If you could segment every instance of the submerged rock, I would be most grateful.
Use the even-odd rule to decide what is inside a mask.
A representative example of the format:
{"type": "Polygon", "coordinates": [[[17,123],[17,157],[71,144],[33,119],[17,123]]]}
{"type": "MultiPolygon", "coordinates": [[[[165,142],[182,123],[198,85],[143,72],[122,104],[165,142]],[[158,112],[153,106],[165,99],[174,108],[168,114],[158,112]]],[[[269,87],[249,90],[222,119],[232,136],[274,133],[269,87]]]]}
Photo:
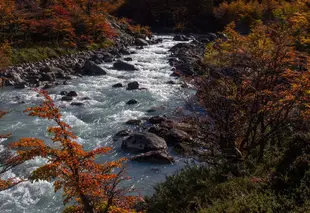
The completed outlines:
{"type": "Polygon", "coordinates": [[[63,101],[72,101],[73,99],[73,97],[69,96],[64,96],[60,99],[63,101]]]}
{"type": "Polygon", "coordinates": [[[139,83],[136,81],[128,83],[127,90],[134,90],[139,89],[139,83]]]}
{"type": "Polygon", "coordinates": [[[132,99],[127,102],[126,103],[127,105],[131,105],[136,104],[139,102],[134,99],[132,99]]]}
{"type": "Polygon", "coordinates": [[[127,57],[123,59],[126,61],[132,61],[134,60],[130,57],[127,57]]]}
{"type": "Polygon", "coordinates": [[[176,83],[175,81],[171,80],[170,80],[165,83],[170,84],[172,85],[176,83]]]}
{"type": "Polygon", "coordinates": [[[142,121],[140,120],[134,119],[130,119],[132,120],[128,120],[126,123],[126,124],[131,125],[140,125],[142,121]]]}
{"type": "Polygon", "coordinates": [[[120,83],[118,83],[113,85],[112,84],[112,88],[120,88],[124,86],[120,83]]]}
{"type": "Polygon", "coordinates": [[[154,134],[149,132],[144,132],[146,133],[135,133],[131,135],[124,140],[122,142],[121,148],[124,149],[140,152],[145,152],[157,150],[167,150],[168,148],[165,140],[162,138],[154,134]]]}
{"type": "Polygon", "coordinates": [[[60,95],[64,96],[68,94],[69,93],[65,91],[61,91],[60,94],[60,95]]]}
{"type": "Polygon", "coordinates": [[[69,105],[77,106],[81,106],[85,104],[84,103],[80,102],[73,102],[69,105]]]}

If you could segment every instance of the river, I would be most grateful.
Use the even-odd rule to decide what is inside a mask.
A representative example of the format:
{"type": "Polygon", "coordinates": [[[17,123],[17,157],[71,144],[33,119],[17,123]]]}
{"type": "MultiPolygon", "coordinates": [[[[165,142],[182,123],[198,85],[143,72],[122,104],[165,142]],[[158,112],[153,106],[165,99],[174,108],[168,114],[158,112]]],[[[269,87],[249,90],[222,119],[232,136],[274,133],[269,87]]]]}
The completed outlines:
{"type": "MultiPolygon", "coordinates": [[[[99,161],[113,160],[130,155],[121,150],[119,141],[113,141],[113,134],[129,127],[124,124],[127,120],[156,115],[173,115],[177,107],[184,106],[184,100],[193,94],[193,90],[180,88],[180,81],[170,76],[172,67],[168,64],[169,48],[178,43],[172,40],[173,36],[157,36],[163,39],[163,43],[148,46],[140,50],[130,48],[137,52],[129,56],[134,60],[130,62],[140,70],[135,72],[130,72],[113,70],[113,63],[107,63],[100,65],[108,69],[107,75],[71,79],[69,85],[60,85],[48,90],[51,96],[62,111],[63,119],[73,127],[73,131],[78,137],[78,141],[87,149],[92,149],[101,146],[109,146],[115,149],[110,155],[100,157],[99,161]],[[74,91],[78,93],[77,101],[84,102],[84,106],[71,106],[69,102],[61,101],[60,91],[74,91]],[[146,90],[129,91],[124,88],[112,88],[112,84],[121,83],[125,85],[133,81],[138,81],[141,87],[146,88],[146,90]],[[126,102],[131,99],[137,100],[138,104],[126,106],[126,102]],[[150,113],[146,112],[154,107],[160,110],[150,113]],[[174,80],[177,84],[166,84],[170,80],[174,80]],[[91,99],[82,101],[83,97],[88,97],[91,99]]],[[[37,137],[50,142],[47,127],[52,124],[46,120],[26,116],[22,111],[27,107],[39,104],[42,100],[33,89],[16,90],[8,88],[0,89],[0,109],[11,112],[1,120],[0,133],[10,132],[14,135],[2,143],[5,145],[22,137],[37,137]]],[[[61,193],[55,194],[51,183],[42,181],[34,183],[23,183],[6,191],[0,192],[0,213],[57,213],[63,210],[61,193]]],[[[187,160],[171,152],[176,160],[176,164],[166,165],[159,165],[147,163],[130,162],[127,166],[128,173],[131,178],[130,183],[139,192],[143,195],[152,194],[154,184],[165,180],[166,176],[172,174],[183,166],[187,160]]],[[[7,173],[4,177],[24,176],[44,163],[44,159],[37,158],[18,167],[7,173]]]]}

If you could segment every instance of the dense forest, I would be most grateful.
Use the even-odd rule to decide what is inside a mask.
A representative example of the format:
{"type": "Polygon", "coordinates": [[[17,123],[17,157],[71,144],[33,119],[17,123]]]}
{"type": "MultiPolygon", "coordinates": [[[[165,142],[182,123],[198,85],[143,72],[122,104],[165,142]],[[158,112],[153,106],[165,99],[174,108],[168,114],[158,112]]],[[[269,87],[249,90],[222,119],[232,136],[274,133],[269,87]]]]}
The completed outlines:
{"type": "MultiPolygon", "coordinates": [[[[310,0],[147,0],[109,0],[105,1],[89,0],[56,0],[52,1],[2,0],[0,4],[0,66],[4,69],[8,66],[24,62],[43,59],[32,55],[55,52],[51,55],[47,54],[44,58],[55,57],[75,51],[91,50],[113,46],[120,33],[115,25],[124,26],[127,32],[140,38],[151,37],[151,31],[162,33],[170,32],[188,34],[209,35],[203,40],[199,37],[183,48],[180,44],[176,49],[180,48],[179,58],[186,60],[187,54],[192,54],[191,47],[196,45],[203,48],[203,57],[198,59],[190,74],[181,69],[175,71],[183,81],[194,85],[198,102],[206,112],[206,116],[187,116],[186,121],[191,124],[191,136],[195,142],[182,141],[178,143],[178,148],[208,148],[203,154],[190,153],[201,162],[196,165],[190,164],[155,187],[155,193],[149,197],[129,196],[126,189],[119,188],[119,184],[128,178],[123,174],[122,166],[126,159],[99,164],[95,160],[97,155],[104,155],[111,151],[106,147],[86,151],[76,142],[77,136],[71,131],[71,127],[63,121],[60,111],[46,92],[38,91],[45,101],[39,106],[25,109],[29,115],[51,120],[57,125],[47,129],[52,136],[51,140],[60,144],[59,148],[47,145],[44,141],[33,138],[23,138],[9,146],[18,152],[7,151],[1,158],[1,174],[12,168],[38,156],[47,159],[48,163],[31,173],[29,180],[33,181],[44,180],[53,182],[56,191],[63,190],[66,213],[73,212],[101,213],[114,212],[184,213],[191,212],[201,213],[214,212],[238,213],[243,212],[310,212],[310,69],[309,65],[310,41],[310,0]],[[116,174],[112,172],[117,168],[121,171],[116,174]]],[[[4,191],[26,180],[20,179],[0,180],[0,190],[4,191]]],[[[0,139],[10,137],[8,133],[0,136],[0,139]]],[[[0,112],[1,119],[8,112],[0,112]]]]}

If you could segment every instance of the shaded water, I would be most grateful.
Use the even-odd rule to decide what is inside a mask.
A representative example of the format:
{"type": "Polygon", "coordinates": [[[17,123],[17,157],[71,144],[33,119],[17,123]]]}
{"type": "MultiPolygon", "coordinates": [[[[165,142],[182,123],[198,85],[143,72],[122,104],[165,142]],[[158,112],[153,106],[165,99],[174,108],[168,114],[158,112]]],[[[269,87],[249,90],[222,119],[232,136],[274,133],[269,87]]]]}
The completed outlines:
{"type": "MultiPolygon", "coordinates": [[[[135,72],[117,71],[112,69],[112,62],[101,65],[108,69],[108,74],[104,76],[77,78],[70,81],[70,85],[61,85],[49,90],[51,96],[55,101],[56,105],[60,107],[65,121],[71,125],[75,134],[79,137],[78,142],[82,144],[86,149],[90,149],[101,146],[110,146],[114,148],[113,154],[101,157],[98,161],[113,160],[130,155],[120,149],[121,143],[112,141],[112,136],[120,130],[128,128],[125,124],[126,120],[161,114],[171,115],[175,113],[176,108],[184,105],[184,100],[194,92],[187,89],[181,89],[180,85],[170,85],[165,82],[174,78],[170,77],[171,68],[168,62],[169,48],[179,42],[172,41],[172,36],[158,36],[163,38],[163,43],[146,47],[141,50],[134,50],[135,54],[130,55],[133,59],[131,63],[140,69],[135,72]],[[60,101],[61,97],[59,94],[62,90],[67,91],[75,90],[79,95],[75,100],[80,102],[83,97],[89,97],[91,100],[83,100],[84,106],[71,106],[70,103],[60,101]],[[124,88],[112,88],[112,84],[121,83],[125,85],[132,81],[138,81],[141,87],[147,88],[147,90],[128,91],[124,88]],[[129,99],[136,99],[139,103],[135,105],[125,105],[129,99]],[[161,109],[153,113],[146,113],[152,106],[161,109]]],[[[14,135],[3,144],[18,140],[22,137],[37,137],[49,141],[49,136],[46,131],[51,122],[26,116],[22,111],[27,107],[40,103],[42,99],[31,89],[17,90],[7,88],[0,90],[0,109],[11,111],[1,120],[0,133],[10,132],[14,135]],[[20,104],[23,100],[24,104],[20,104]]],[[[51,183],[41,181],[36,183],[23,183],[7,191],[0,193],[0,213],[50,213],[61,212],[63,207],[60,193],[55,194],[51,183]]],[[[183,166],[186,160],[172,153],[176,159],[176,163],[172,165],[159,165],[147,163],[130,162],[128,166],[128,174],[132,177],[131,184],[142,194],[150,194],[154,184],[164,180],[166,175],[171,174],[183,166]]],[[[14,169],[5,176],[9,177],[27,174],[45,161],[38,158],[14,169]]]]}

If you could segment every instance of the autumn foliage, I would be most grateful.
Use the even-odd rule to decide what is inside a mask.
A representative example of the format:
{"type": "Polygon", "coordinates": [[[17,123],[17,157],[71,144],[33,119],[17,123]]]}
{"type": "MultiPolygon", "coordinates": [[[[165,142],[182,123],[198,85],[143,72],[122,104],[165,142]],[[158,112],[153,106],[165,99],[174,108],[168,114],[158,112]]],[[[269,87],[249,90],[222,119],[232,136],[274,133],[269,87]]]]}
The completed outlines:
{"type": "Polygon", "coordinates": [[[0,2],[0,43],[4,43],[6,40],[10,42],[12,46],[25,47],[32,45],[53,45],[69,47],[77,47],[82,36],[90,36],[94,42],[101,42],[116,35],[116,33],[112,28],[108,20],[108,14],[112,12],[124,2],[121,0],[114,1],[110,0],[106,1],[92,0],[80,0],[76,1],[70,0],[59,0],[47,1],[45,0],[35,1],[4,0],[0,2]]]}
{"type": "MultiPolygon", "coordinates": [[[[65,210],[65,212],[105,213],[112,212],[136,212],[130,208],[138,201],[138,197],[132,196],[126,196],[127,190],[119,186],[119,183],[128,178],[124,175],[124,168],[121,164],[127,159],[122,159],[115,161],[100,163],[96,163],[96,156],[106,154],[112,149],[108,147],[102,147],[89,151],[85,151],[81,145],[74,140],[78,138],[73,133],[70,126],[62,121],[59,110],[45,91],[39,93],[44,96],[45,100],[40,106],[32,107],[25,110],[30,116],[34,116],[54,121],[56,125],[48,128],[48,132],[54,136],[51,139],[54,144],[49,144],[37,138],[23,138],[9,146],[17,152],[15,157],[20,163],[38,157],[46,158],[48,162],[37,169],[33,171],[29,179],[33,181],[43,180],[53,182],[55,191],[63,189],[63,198],[64,204],[71,203],[65,210]]],[[[12,180],[1,181],[1,189],[7,188],[13,184],[12,180]]]]}
{"type": "MultiPolygon", "coordinates": [[[[205,57],[205,62],[210,68],[209,76],[199,79],[200,88],[198,95],[206,108],[215,124],[212,133],[208,136],[211,141],[217,141],[223,150],[233,150],[237,148],[244,156],[250,156],[262,161],[266,148],[271,146],[280,147],[285,143],[284,138],[290,137],[297,132],[308,132],[309,108],[310,99],[309,95],[310,87],[309,57],[305,49],[308,45],[304,42],[308,35],[309,21],[305,18],[307,13],[303,8],[298,11],[292,12],[266,24],[261,20],[256,21],[248,35],[239,34],[234,23],[227,26],[224,32],[227,38],[219,40],[208,45],[205,57]]],[[[217,9],[217,13],[225,7],[231,11],[238,4],[250,4],[243,1],[236,1],[230,4],[224,3],[217,9]]],[[[288,7],[288,3],[283,1],[284,8],[275,6],[273,10],[284,14],[288,7]]],[[[307,7],[306,1],[298,1],[290,5],[294,8],[297,3],[307,7]]],[[[247,10],[246,6],[241,5],[239,9],[247,10]]],[[[263,1],[264,6],[271,1],[263,1]]]]}

